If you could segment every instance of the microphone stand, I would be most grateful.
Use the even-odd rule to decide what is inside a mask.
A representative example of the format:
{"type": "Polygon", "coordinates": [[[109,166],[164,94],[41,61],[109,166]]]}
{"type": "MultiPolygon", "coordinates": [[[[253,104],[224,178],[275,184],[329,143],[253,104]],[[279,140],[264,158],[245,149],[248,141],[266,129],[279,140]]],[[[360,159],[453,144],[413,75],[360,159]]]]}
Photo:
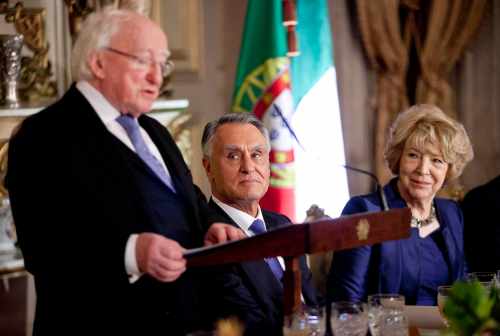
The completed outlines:
{"type": "Polygon", "coordinates": [[[378,179],[373,173],[357,168],[346,165],[342,165],[344,168],[360,173],[370,176],[375,183],[377,188],[377,191],[381,200],[382,208],[384,211],[388,211],[389,209],[386,197],[382,187],[381,186],[378,180],[378,179]]]}

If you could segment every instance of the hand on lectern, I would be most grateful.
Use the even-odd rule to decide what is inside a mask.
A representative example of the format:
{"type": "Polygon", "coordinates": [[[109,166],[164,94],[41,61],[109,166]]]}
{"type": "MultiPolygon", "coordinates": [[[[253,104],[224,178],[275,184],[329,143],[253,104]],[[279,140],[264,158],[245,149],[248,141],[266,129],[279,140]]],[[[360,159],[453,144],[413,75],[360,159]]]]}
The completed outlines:
{"type": "Polygon", "coordinates": [[[232,241],[241,239],[246,237],[245,233],[241,230],[231,225],[223,223],[213,223],[206,234],[204,240],[204,245],[207,246],[223,243],[228,241],[232,241]]]}
{"type": "Polygon", "coordinates": [[[136,259],[140,271],[148,274],[160,281],[165,282],[175,281],[186,269],[186,261],[183,256],[184,248],[175,241],[158,234],[152,233],[142,233],[138,235],[136,246],[136,259]]]}

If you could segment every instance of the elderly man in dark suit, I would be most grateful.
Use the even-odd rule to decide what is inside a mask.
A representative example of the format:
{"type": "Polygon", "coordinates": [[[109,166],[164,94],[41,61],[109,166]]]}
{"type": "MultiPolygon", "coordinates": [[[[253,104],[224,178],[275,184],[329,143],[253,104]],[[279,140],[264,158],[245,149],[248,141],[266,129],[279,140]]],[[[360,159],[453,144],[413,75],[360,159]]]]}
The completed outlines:
{"type": "MultiPolygon", "coordinates": [[[[202,139],[203,155],[203,164],[212,189],[212,195],[209,205],[215,212],[213,220],[227,222],[241,229],[249,236],[290,223],[288,218],[280,214],[260,209],[259,202],[269,187],[270,170],[269,155],[270,148],[268,132],[259,119],[248,113],[227,114],[206,125],[202,139]]],[[[227,315],[237,315],[245,324],[246,335],[281,335],[283,319],[283,286],[281,280],[283,269],[278,258],[270,258],[265,260],[244,262],[224,268],[221,278],[224,288],[221,298],[223,312],[227,315]]],[[[302,278],[302,292],[306,305],[316,305],[316,296],[311,284],[311,274],[302,256],[300,263],[302,278]]]]}
{"type": "Polygon", "coordinates": [[[163,77],[169,69],[167,40],[160,28],[146,17],[129,11],[108,9],[90,16],[83,27],[73,52],[72,71],[76,82],[59,101],[24,121],[19,131],[11,140],[7,181],[20,244],[28,270],[34,275],[37,299],[34,333],[47,335],[72,334],[96,334],[177,335],[201,327],[203,323],[200,318],[210,315],[203,308],[201,284],[206,282],[204,271],[185,269],[184,249],[202,245],[206,231],[208,240],[222,241],[240,236],[233,226],[216,223],[208,228],[206,201],[197,187],[193,184],[190,172],[172,138],[162,125],[145,115],[158,95],[163,77]]]}

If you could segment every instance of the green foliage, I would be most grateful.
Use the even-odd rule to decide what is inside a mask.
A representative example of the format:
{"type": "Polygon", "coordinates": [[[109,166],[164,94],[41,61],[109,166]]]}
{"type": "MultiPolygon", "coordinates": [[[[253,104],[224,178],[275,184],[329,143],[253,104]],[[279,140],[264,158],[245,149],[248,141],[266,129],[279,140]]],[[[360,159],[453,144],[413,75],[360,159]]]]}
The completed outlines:
{"type": "Polygon", "coordinates": [[[486,288],[475,280],[474,282],[458,282],[454,284],[445,303],[444,310],[444,314],[449,322],[450,328],[445,335],[459,335],[463,336],[476,335],[500,335],[500,290],[495,286],[491,286],[491,289],[486,288]]]}

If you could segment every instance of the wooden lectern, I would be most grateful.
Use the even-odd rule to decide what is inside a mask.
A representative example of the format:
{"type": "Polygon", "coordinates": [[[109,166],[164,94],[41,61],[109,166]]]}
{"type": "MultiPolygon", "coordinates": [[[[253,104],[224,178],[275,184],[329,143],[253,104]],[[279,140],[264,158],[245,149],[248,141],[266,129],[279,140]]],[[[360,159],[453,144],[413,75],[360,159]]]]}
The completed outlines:
{"type": "Polygon", "coordinates": [[[286,317],[299,309],[301,300],[301,281],[298,258],[300,255],[352,248],[365,245],[369,245],[389,240],[394,240],[409,237],[410,229],[411,212],[408,208],[377,212],[370,212],[300,224],[295,224],[278,228],[262,234],[236,241],[188,251],[185,255],[188,267],[199,266],[205,266],[254,260],[269,257],[282,256],[285,260],[284,287],[284,313],[286,317]]]}

